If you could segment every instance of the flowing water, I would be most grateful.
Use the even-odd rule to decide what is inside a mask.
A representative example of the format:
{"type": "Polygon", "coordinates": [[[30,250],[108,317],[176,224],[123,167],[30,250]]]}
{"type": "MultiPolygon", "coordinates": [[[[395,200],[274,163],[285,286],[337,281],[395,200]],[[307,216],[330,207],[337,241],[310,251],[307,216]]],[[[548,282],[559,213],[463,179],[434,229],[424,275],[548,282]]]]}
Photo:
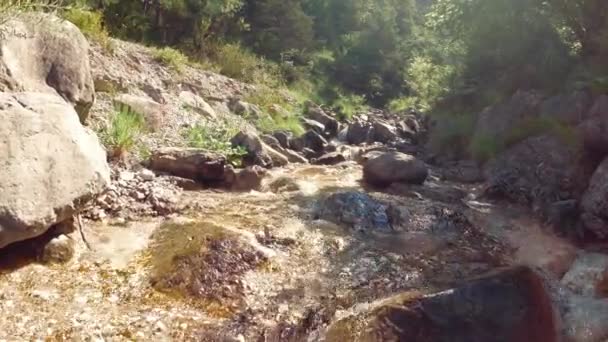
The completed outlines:
{"type": "Polygon", "coordinates": [[[372,301],[400,292],[422,293],[446,288],[504,265],[527,264],[540,267],[558,278],[569,268],[577,250],[572,244],[555,236],[525,209],[476,200],[476,187],[430,180],[424,187],[403,187],[382,193],[360,186],[361,170],[357,164],[346,163],[338,166],[293,166],[271,172],[264,192],[230,193],[209,190],[186,193],[183,198],[193,209],[184,214],[163,220],[152,219],[121,226],[89,222],[85,230],[93,250],[87,250],[79,240],[76,257],[65,265],[16,264],[0,276],[0,310],[14,314],[0,317],[0,335],[7,340],[102,340],[113,341],[142,340],[223,340],[227,335],[242,340],[318,340],[326,323],[372,301]],[[325,197],[339,191],[365,191],[407,213],[407,219],[396,232],[357,232],[350,228],[319,219],[317,213],[325,197]],[[463,193],[462,199],[456,200],[448,195],[457,191],[463,193]]]}

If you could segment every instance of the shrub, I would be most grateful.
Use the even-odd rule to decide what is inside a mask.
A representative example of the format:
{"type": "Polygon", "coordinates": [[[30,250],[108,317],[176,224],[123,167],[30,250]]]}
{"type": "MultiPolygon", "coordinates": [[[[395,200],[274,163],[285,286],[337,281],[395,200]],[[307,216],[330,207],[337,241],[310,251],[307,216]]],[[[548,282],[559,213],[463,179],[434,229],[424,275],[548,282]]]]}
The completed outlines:
{"type": "Polygon", "coordinates": [[[364,111],[368,107],[365,103],[365,100],[362,96],[351,94],[347,95],[342,95],[338,97],[335,101],[333,101],[332,105],[337,112],[340,119],[345,120],[349,120],[353,118],[353,116],[359,112],[364,111]]]}
{"type": "Polygon", "coordinates": [[[79,8],[70,8],[61,14],[64,19],[69,21],[78,27],[85,36],[98,43],[107,50],[111,49],[109,35],[102,25],[102,13],[79,8]]]}
{"type": "Polygon", "coordinates": [[[219,72],[224,75],[233,78],[248,82],[254,82],[256,71],[260,64],[260,59],[252,53],[244,49],[238,44],[224,44],[218,43],[211,46],[209,53],[211,58],[219,67],[219,72]]]}
{"type": "Polygon", "coordinates": [[[186,64],[188,63],[188,58],[178,50],[168,47],[162,47],[164,48],[155,49],[153,53],[155,60],[164,64],[170,67],[179,72],[181,72],[186,64]]]}
{"type": "Polygon", "coordinates": [[[199,148],[222,154],[227,158],[229,162],[235,166],[240,166],[242,158],[248,153],[242,146],[233,147],[230,141],[240,130],[240,126],[228,121],[215,122],[200,122],[190,128],[186,129],[184,134],[190,147],[199,148]]]}
{"type": "Polygon", "coordinates": [[[116,110],[110,121],[109,126],[105,127],[100,134],[104,145],[109,148],[111,159],[125,159],[123,158],[138,145],[139,136],[144,132],[145,124],[143,116],[130,109],[128,106],[122,106],[116,110]]]}

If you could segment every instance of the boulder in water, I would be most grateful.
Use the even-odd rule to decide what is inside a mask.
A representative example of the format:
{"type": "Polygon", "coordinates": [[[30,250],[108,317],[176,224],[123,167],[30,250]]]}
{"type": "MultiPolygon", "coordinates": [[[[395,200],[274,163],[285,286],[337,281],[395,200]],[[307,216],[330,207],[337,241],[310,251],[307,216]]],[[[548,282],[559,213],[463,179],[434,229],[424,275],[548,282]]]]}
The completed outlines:
{"type": "Polygon", "coordinates": [[[408,293],[396,296],[375,305],[368,311],[345,318],[329,327],[325,340],[329,342],[348,341],[359,342],[384,341],[433,342],[441,341],[460,342],[512,342],[533,341],[554,342],[559,341],[554,310],[543,279],[534,271],[526,267],[515,267],[499,271],[494,274],[467,282],[460,286],[446,291],[424,296],[408,293]]]}
{"type": "Polygon", "coordinates": [[[391,223],[389,206],[382,203],[362,192],[357,192],[352,191],[333,194],[323,201],[319,210],[319,217],[328,221],[338,224],[345,224],[358,231],[364,232],[368,231],[382,231],[389,232],[393,230],[391,223]]]}
{"type": "Polygon", "coordinates": [[[425,164],[421,161],[410,155],[397,152],[389,152],[380,155],[365,162],[363,172],[364,180],[371,185],[380,186],[387,186],[393,183],[400,183],[423,184],[428,175],[428,170],[425,164]]]}

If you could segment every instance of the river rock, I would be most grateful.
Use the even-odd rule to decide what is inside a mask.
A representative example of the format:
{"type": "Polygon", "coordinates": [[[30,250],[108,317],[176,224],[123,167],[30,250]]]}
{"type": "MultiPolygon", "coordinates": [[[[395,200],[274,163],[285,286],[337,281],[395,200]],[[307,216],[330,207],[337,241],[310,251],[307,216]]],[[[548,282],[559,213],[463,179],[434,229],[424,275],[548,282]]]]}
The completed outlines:
{"type": "Polygon", "coordinates": [[[382,231],[389,232],[393,230],[389,215],[390,211],[388,206],[374,199],[365,193],[351,191],[349,192],[342,192],[331,195],[323,201],[318,212],[319,217],[328,221],[338,224],[344,224],[360,232],[373,231],[382,231]]]}
{"type": "Polygon", "coordinates": [[[608,297],[608,255],[603,254],[582,252],[578,256],[568,272],[562,277],[562,284],[574,292],[578,294],[590,297],[608,297]]]}
{"type": "Polygon", "coordinates": [[[40,235],[53,225],[69,218],[84,207],[88,201],[104,190],[110,179],[110,172],[106,160],[106,154],[96,136],[81,125],[78,115],[70,105],[57,95],[24,92],[11,94],[0,92],[0,117],[2,121],[0,128],[0,200],[0,248],[8,244],[40,235]]]}
{"type": "Polygon", "coordinates": [[[319,122],[311,119],[302,118],[302,122],[305,128],[308,129],[312,130],[321,135],[323,135],[325,130],[325,126],[319,122]]]}
{"type": "Polygon", "coordinates": [[[148,166],[152,171],[162,172],[181,177],[205,183],[212,183],[223,182],[225,177],[225,173],[226,160],[223,156],[202,149],[190,148],[181,148],[167,147],[154,151],[149,159],[148,166]]]}
{"type": "Polygon", "coordinates": [[[590,297],[578,296],[574,295],[568,297],[565,307],[565,313],[563,318],[565,334],[567,338],[566,341],[581,342],[605,342],[608,338],[608,299],[598,299],[590,297]]]}
{"type": "Polygon", "coordinates": [[[326,139],[314,130],[310,130],[300,137],[291,140],[290,144],[291,148],[297,151],[302,151],[305,149],[310,149],[318,153],[324,150],[328,143],[326,139]]]}
{"type": "Polygon", "coordinates": [[[372,125],[366,122],[360,121],[355,121],[348,126],[346,141],[350,144],[355,145],[359,145],[363,143],[368,142],[372,139],[373,129],[372,125]]]}
{"type": "Polygon", "coordinates": [[[410,155],[397,152],[388,152],[369,160],[364,164],[363,173],[364,180],[371,185],[380,186],[387,186],[393,183],[402,183],[423,184],[428,175],[428,170],[425,164],[421,161],[410,155]]]}
{"type": "Polygon", "coordinates": [[[316,121],[320,123],[324,126],[324,133],[330,137],[334,137],[338,134],[339,124],[337,120],[324,112],[322,108],[314,104],[310,103],[307,106],[307,111],[306,113],[309,118],[316,121]]]}
{"type": "Polygon", "coordinates": [[[543,279],[534,271],[526,267],[515,267],[506,269],[478,279],[469,281],[456,288],[434,294],[421,296],[414,293],[404,293],[372,305],[370,309],[362,313],[349,316],[331,325],[328,329],[325,340],[329,342],[348,341],[356,342],[387,341],[413,341],[488,342],[509,342],[534,341],[555,342],[559,341],[554,310],[543,279]]]}
{"type": "Polygon", "coordinates": [[[74,253],[74,240],[65,235],[60,235],[51,240],[44,246],[41,257],[41,260],[46,263],[61,263],[69,261],[73,257],[74,253]]]}
{"type": "Polygon", "coordinates": [[[373,140],[380,143],[387,144],[391,142],[398,140],[399,136],[397,132],[397,128],[387,123],[378,120],[373,123],[373,140]]]}
{"type": "Polygon", "coordinates": [[[257,165],[268,168],[275,166],[283,166],[288,164],[289,162],[288,158],[272,148],[262,141],[258,135],[250,131],[240,131],[236,136],[231,139],[232,145],[236,147],[239,146],[243,147],[248,153],[243,159],[245,165],[257,165]]]}
{"type": "Polygon", "coordinates": [[[262,181],[267,173],[266,169],[256,165],[245,168],[246,169],[235,170],[232,168],[227,168],[225,183],[229,186],[231,190],[238,191],[243,191],[260,190],[262,185],[262,181]]]}
{"type": "Polygon", "coordinates": [[[94,85],[89,62],[89,44],[78,28],[68,21],[60,19],[54,16],[39,13],[14,16],[0,24],[0,52],[0,91],[23,92],[40,92],[58,95],[74,107],[82,123],[88,118],[90,109],[95,99],[94,85]]]}
{"type": "Polygon", "coordinates": [[[346,158],[342,153],[338,152],[332,152],[323,155],[320,157],[312,160],[312,163],[318,165],[333,165],[341,163],[346,161],[346,158]]]}

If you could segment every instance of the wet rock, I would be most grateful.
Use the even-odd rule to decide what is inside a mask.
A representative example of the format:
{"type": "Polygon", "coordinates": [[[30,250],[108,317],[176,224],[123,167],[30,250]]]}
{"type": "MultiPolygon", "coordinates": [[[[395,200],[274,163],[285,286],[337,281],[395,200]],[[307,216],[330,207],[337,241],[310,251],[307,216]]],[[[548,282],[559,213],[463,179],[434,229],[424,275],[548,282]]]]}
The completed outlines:
{"type": "Polygon", "coordinates": [[[347,133],[346,141],[350,144],[355,145],[359,145],[372,140],[373,129],[372,125],[366,122],[359,121],[355,121],[349,125],[347,133]]]}
{"type": "Polygon", "coordinates": [[[14,242],[32,238],[42,234],[51,226],[67,219],[83,208],[95,197],[102,192],[110,181],[110,173],[104,150],[95,134],[82,126],[74,109],[58,96],[42,93],[0,93],[0,116],[2,120],[0,127],[0,188],[0,248],[14,242]]]}
{"type": "Polygon", "coordinates": [[[328,153],[318,158],[312,160],[312,163],[318,165],[333,165],[341,163],[346,161],[346,157],[341,153],[337,152],[331,152],[333,153],[328,153]]]}
{"type": "Polygon", "coordinates": [[[362,192],[344,192],[331,195],[321,203],[321,207],[318,212],[319,217],[328,221],[349,226],[357,231],[363,232],[376,231],[382,231],[389,232],[393,230],[391,226],[388,212],[389,206],[379,202],[362,192]]]}
{"type": "Polygon", "coordinates": [[[310,130],[300,137],[291,140],[290,144],[291,148],[297,151],[302,151],[306,148],[310,149],[316,152],[320,152],[324,150],[328,143],[326,139],[314,130],[310,130]]]}
{"type": "Polygon", "coordinates": [[[306,113],[309,118],[316,121],[320,123],[324,126],[324,133],[331,137],[335,137],[338,133],[339,125],[338,121],[329,115],[324,112],[323,109],[316,105],[311,103],[307,104],[307,111],[306,113]]]}
{"type": "Polygon", "coordinates": [[[273,133],[273,135],[277,140],[282,148],[289,148],[289,143],[292,137],[292,136],[291,132],[282,131],[278,131],[273,133]]]}
{"type": "Polygon", "coordinates": [[[421,161],[410,155],[397,152],[389,152],[369,160],[364,164],[363,175],[365,181],[371,185],[380,186],[387,186],[393,183],[400,183],[423,184],[428,175],[428,170],[425,164],[421,161]]]}
{"type": "Polygon", "coordinates": [[[378,120],[373,123],[373,140],[380,143],[387,144],[390,142],[395,142],[399,137],[397,133],[397,129],[389,124],[378,120]]]}
{"type": "Polygon", "coordinates": [[[149,169],[159,172],[163,172],[204,183],[211,183],[222,182],[224,179],[224,172],[226,161],[224,157],[218,154],[212,153],[202,149],[186,148],[169,148],[162,148],[153,152],[148,162],[149,169]]]}
{"type": "Polygon", "coordinates": [[[63,263],[69,261],[73,257],[74,253],[74,241],[65,235],[60,235],[51,240],[44,246],[41,257],[41,261],[45,263],[63,263]]]}
{"type": "Polygon", "coordinates": [[[289,163],[287,158],[263,142],[255,133],[248,131],[242,131],[230,140],[233,146],[240,146],[246,149],[248,153],[243,159],[244,165],[258,165],[267,168],[275,166],[283,166],[289,163]]]}
{"type": "Polygon", "coordinates": [[[596,253],[591,253],[581,252],[576,259],[568,272],[564,276],[561,281],[562,284],[577,294],[590,297],[608,297],[608,255],[596,253]]]}
{"type": "Polygon", "coordinates": [[[368,311],[361,314],[348,317],[330,326],[326,335],[326,341],[429,341],[480,342],[501,341],[505,342],[538,341],[554,342],[559,341],[553,308],[543,280],[537,273],[526,267],[517,267],[503,270],[479,279],[469,281],[456,288],[426,296],[421,296],[411,293],[402,294],[381,302],[368,311]]]}
{"type": "Polygon", "coordinates": [[[585,229],[597,237],[604,238],[608,238],[608,158],[606,158],[595,171],[592,176],[589,185],[582,198],[581,205],[582,212],[581,217],[582,222],[585,229]]]}
{"type": "Polygon", "coordinates": [[[302,121],[303,124],[306,129],[312,130],[321,135],[323,135],[325,130],[325,126],[319,122],[314,120],[303,118],[302,121]]]}
{"type": "Polygon", "coordinates": [[[563,318],[565,334],[568,341],[579,342],[602,342],[608,340],[608,300],[604,299],[598,299],[580,296],[570,296],[567,301],[566,306],[565,313],[563,318]]]}
{"type": "Polygon", "coordinates": [[[263,142],[282,155],[287,158],[288,162],[293,163],[308,163],[307,159],[302,156],[296,152],[286,148],[282,147],[279,141],[273,136],[268,135],[264,135],[260,138],[262,138],[263,142]]]}
{"type": "Polygon", "coordinates": [[[256,166],[247,167],[247,168],[238,170],[234,170],[230,167],[227,171],[226,179],[226,183],[229,184],[230,188],[235,191],[243,191],[260,190],[263,180],[267,173],[265,169],[261,167],[256,165],[256,166]]]}
{"type": "Polygon", "coordinates": [[[295,179],[286,176],[282,176],[272,181],[268,184],[268,189],[275,193],[287,192],[300,191],[300,186],[295,179]]]}

